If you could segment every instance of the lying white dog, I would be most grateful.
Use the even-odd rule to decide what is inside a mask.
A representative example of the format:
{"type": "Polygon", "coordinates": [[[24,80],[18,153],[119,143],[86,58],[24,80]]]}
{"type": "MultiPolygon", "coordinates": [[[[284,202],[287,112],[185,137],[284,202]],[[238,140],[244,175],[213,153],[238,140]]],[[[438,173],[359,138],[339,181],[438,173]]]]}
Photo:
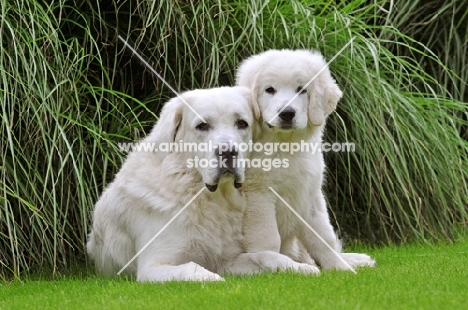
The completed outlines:
{"type": "Polygon", "coordinates": [[[182,141],[186,143],[212,143],[214,150],[199,147],[186,152],[134,152],[129,155],[121,169],[95,206],[92,229],[87,246],[87,250],[100,272],[113,276],[130,261],[185,205],[190,204],[149,245],[125,270],[125,274],[136,275],[139,281],[166,281],[170,280],[209,281],[223,280],[217,273],[249,274],[265,270],[281,270],[290,269],[303,273],[318,273],[317,267],[295,262],[288,257],[275,252],[243,253],[242,223],[245,206],[244,195],[235,187],[240,187],[244,181],[244,168],[234,166],[235,159],[245,158],[248,154],[242,153],[234,147],[220,151],[217,147],[228,142],[240,143],[249,141],[252,137],[251,127],[254,122],[249,89],[244,87],[207,89],[185,92],[182,97],[206,122],[202,121],[180,98],[175,98],[166,103],[155,127],[141,143],[152,143],[162,149],[162,145],[182,141]],[[194,167],[194,158],[210,160],[216,164],[194,167]],[[203,191],[191,202],[198,192],[206,186],[209,190],[203,191]],[[220,161],[226,162],[224,166],[218,165],[220,161]]]}
{"type": "MultiPolygon", "coordinates": [[[[267,171],[257,168],[247,169],[245,187],[247,206],[244,227],[246,251],[256,252],[269,250],[284,253],[298,261],[308,262],[310,258],[302,252],[294,253],[294,241],[297,237],[315,261],[323,268],[349,269],[348,264],[352,267],[361,266],[374,266],[375,261],[366,254],[341,253],[341,245],[330,222],[324,197],[322,193],[322,182],[325,165],[322,152],[297,152],[293,154],[277,151],[270,157],[261,152],[253,152],[251,158],[279,158],[283,163],[286,158],[289,168],[279,168],[267,171]],[[320,240],[268,187],[273,188],[325,241],[320,240]],[[325,242],[334,250],[329,249],[325,242]]],[[[242,62],[237,72],[236,83],[252,88],[254,103],[257,107],[255,113],[261,115],[261,130],[254,139],[261,143],[299,143],[303,142],[320,144],[326,118],[335,108],[342,95],[341,91],[333,79],[323,58],[318,52],[303,50],[272,50],[250,57],[242,62]]]]}

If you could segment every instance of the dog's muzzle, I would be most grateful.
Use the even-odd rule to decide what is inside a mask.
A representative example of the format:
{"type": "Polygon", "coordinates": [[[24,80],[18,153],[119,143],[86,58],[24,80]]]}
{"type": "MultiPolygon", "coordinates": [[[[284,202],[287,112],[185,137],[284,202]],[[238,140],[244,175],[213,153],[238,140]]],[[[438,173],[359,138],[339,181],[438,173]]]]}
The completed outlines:
{"type": "MultiPolygon", "coordinates": [[[[242,183],[237,181],[242,178],[238,173],[238,168],[236,164],[239,153],[238,148],[235,144],[230,144],[229,147],[223,146],[225,147],[219,147],[215,149],[215,153],[218,157],[219,168],[219,176],[226,174],[232,174],[234,177],[234,187],[237,189],[241,187],[242,183]]],[[[207,188],[210,192],[216,192],[218,185],[217,183],[212,185],[208,184],[205,184],[207,188]]]]}
{"type": "Polygon", "coordinates": [[[281,126],[279,126],[283,129],[291,129],[293,124],[294,117],[296,116],[296,112],[293,108],[289,107],[287,107],[277,115],[279,117],[281,121],[281,126]]]}
{"type": "Polygon", "coordinates": [[[279,123],[279,127],[277,124],[276,126],[271,124],[267,122],[266,125],[271,129],[277,126],[281,129],[285,129],[285,130],[294,128],[293,127],[293,122],[296,115],[296,110],[291,107],[287,107],[285,108],[276,116],[280,119],[279,123]]]}

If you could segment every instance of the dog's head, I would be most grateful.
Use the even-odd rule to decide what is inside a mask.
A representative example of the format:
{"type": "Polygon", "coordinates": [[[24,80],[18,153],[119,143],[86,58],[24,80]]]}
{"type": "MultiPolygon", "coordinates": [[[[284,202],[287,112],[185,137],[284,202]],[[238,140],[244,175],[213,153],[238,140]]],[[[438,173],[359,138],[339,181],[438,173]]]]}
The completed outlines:
{"type": "MultiPolygon", "coordinates": [[[[173,156],[179,156],[188,169],[195,169],[201,176],[208,189],[213,192],[217,189],[219,183],[223,183],[233,179],[236,188],[240,187],[244,180],[244,166],[239,162],[248,157],[247,150],[238,148],[241,143],[247,144],[252,138],[252,126],[254,121],[250,90],[245,87],[222,87],[218,88],[188,91],[166,103],[161,112],[159,120],[147,140],[158,145],[174,143],[173,156]]],[[[160,152],[155,156],[168,156],[160,152]]]]}
{"type": "Polygon", "coordinates": [[[236,77],[236,84],[246,86],[252,89],[254,109],[257,113],[261,113],[263,124],[271,130],[279,131],[304,130],[307,126],[320,127],[325,123],[326,118],[335,108],[342,95],[341,91],[332,77],[325,61],[320,53],[307,50],[271,50],[251,57],[243,61],[238,69],[236,77]]]}

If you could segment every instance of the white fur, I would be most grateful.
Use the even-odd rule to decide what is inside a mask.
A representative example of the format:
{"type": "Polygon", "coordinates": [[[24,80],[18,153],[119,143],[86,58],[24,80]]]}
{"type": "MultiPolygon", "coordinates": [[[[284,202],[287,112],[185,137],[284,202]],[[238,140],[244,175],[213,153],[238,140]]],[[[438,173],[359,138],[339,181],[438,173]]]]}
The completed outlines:
{"type": "MultiPolygon", "coordinates": [[[[210,159],[218,157],[214,152],[132,152],[128,157],[112,183],[106,188],[95,207],[92,228],[86,249],[101,273],[114,276],[205,185],[218,185],[215,192],[204,190],[125,270],[125,274],[135,275],[139,281],[222,281],[221,273],[251,274],[265,270],[281,270],[290,269],[303,273],[318,273],[317,267],[295,262],[288,257],[275,252],[243,253],[242,244],[243,240],[242,227],[245,199],[242,192],[234,187],[234,181],[240,183],[244,182],[244,169],[238,168],[227,174],[216,168],[187,168],[187,159],[196,157],[210,159]]],[[[203,131],[196,128],[202,121],[177,97],[166,103],[153,130],[142,142],[147,143],[192,142],[207,142],[211,140],[214,146],[231,141],[238,143],[247,141],[252,138],[251,126],[254,121],[248,88],[243,87],[223,88],[185,92],[182,96],[210,125],[210,129],[203,131]],[[250,126],[243,129],[236,125],[237,120],[245,120],[250,126]]],[[[239,158],[249,155],[240,153],[239,158]]]]}
{"type": "MultiPolygon", "coordinates": [[[[268,156],[261,152],[254,152],[250,158],[273,158],[288,159],[289,168],[279,168],[268,171],[255,168],[247,169],[244,189],[246,196],[247,206],[244,224],[245,247],[248,252],[271,251],[283,253],[298,261],[313,263],[303,247],[322,268],[349,269],[347,265],[336,255],[279,200],[269,188],[274,188],[336,252],[341,253],[341,244],[336,235],[330,222],[324,197],[322,193],[322,185],[325,166],[322,153],[298,153],[292,154],[281,152],[268,156]]],[[[253,56],[242,62],[237,73],[237,84],[252,88],[255,115],[260,118],[261,126],[259,133],[254,133],[256,142],[310,142],[320,143],[326,118],[335,108],[342,95],[341,91],[332,77],[321,54],[315,51],[301,50],[272,50],[253,56]],[[297,90],[304,86],[324,67],[326,68],[312,82],[307,88],[307,92],[299,95],[289,105],[296,113],[289,128],[285,128],[280,117],[273,118],[297,92],[297,90]],[[271,87],[275,89],[274,93],[266,91],[271,87]]],[[[352,267],[361,266],[374,266],[375,261],[366,254],[340,253],[341,257],[352,267]]]]}

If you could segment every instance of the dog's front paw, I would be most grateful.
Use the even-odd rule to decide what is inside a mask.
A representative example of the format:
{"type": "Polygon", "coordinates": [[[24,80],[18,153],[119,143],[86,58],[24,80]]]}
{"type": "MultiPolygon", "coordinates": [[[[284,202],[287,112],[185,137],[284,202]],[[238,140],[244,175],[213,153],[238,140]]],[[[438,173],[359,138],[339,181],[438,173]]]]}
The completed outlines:
{"type": "Polygon", "coordinates": [[[358,253],[340,253],[341,257],[352,267],[374,267],[376,264],[375,260],[370,257],[369,255],[358,253]]]}
{"type": "Polygon", "coordinates": [[[300,273],[303,274],[316,275],[320,274],[320,271],[318,267],[316,266],[304,263],[295,263],[292,267],[288,268],[294,272],[300,273]]]}
{"type": "Polygon", "coordinates": [[[189,262],[191,263],[186,264],[186,270],[184,270],[184,272],[182,276],[182,280],[185,281],[197,281],[201,282],[210,281],[225,281],[222,277],[217,274],[212,272],[197,264],[193,262],[189,262]]]}

